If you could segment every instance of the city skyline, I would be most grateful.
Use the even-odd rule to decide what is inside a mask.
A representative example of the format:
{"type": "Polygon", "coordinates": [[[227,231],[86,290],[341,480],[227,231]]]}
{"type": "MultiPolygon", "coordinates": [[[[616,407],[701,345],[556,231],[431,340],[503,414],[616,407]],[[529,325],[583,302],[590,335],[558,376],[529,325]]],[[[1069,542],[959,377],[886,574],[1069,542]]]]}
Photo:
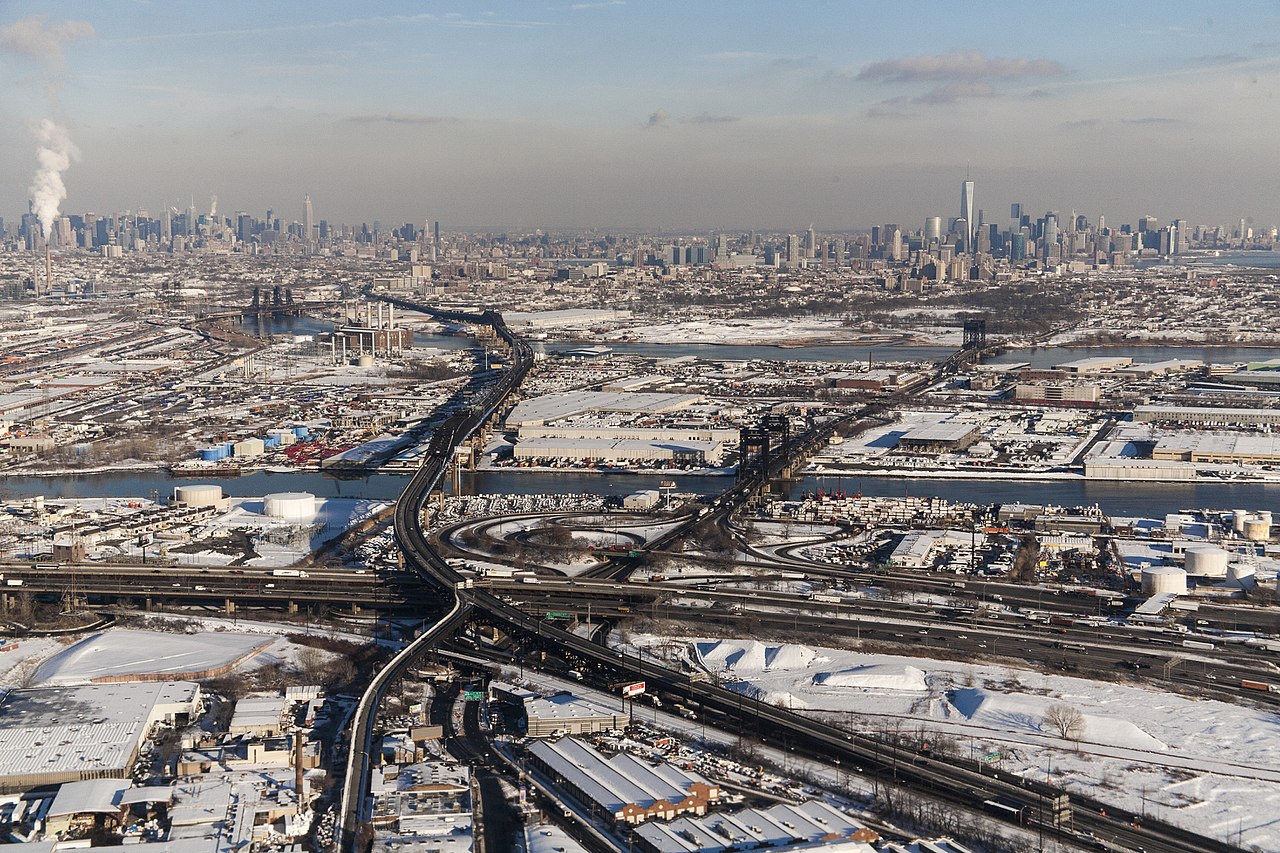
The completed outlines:
{"type": "Polygon", "coordinates": [[[1248,5],[1221,19],[1192,4],[1162,5],[1158,15],[1107,16],[1099,3],[1059,11],[1002,9],[960,18],[939,5],[925,16],[843,3],[800,7],[583,3],[548,5],[499,4],[479,13],[392,3],[358,15],[334,4],[173,9],[74,3],[43,19],[36,3],[14,2],[0,23],[3,66],[12,80],[0,141],[13,153],[0,168],[0,208],[11,217],[25,211],[36,161],[33,129],[50,116],[67,128],[81,155],[66,173],[68,211],[150,208],[218,194],[256,212],[310,194],[321,217],[337,221],[442,219],[462,227],[779,228],[858,229],[885,221],[913,223],[954,209],[955,184],[968,166],[977,184],[973,205],[993,220],[1014,201],[1033,211],[1069,208],[1131,222],[1150,210],[1200,223],[1280,220],[1270,188],[1237,166],[1264,155],[1272,126],[1258,109],[1275,91],[1279,45],[1256,39],[1278,15],[1274,6],[1248,5]]]}

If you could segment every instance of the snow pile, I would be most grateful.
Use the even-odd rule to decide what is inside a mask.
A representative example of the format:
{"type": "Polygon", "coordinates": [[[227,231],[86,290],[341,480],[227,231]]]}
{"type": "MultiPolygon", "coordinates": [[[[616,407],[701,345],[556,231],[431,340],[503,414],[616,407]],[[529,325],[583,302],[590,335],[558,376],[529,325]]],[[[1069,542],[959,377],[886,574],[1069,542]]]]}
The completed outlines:
{"type": "Polygon", "coordinates": [[[192,635],[120,629],[110,629],[86,638],[47,659],[36,671],[33,682],[37,686],[64,686],[104,681],[145,680],[157,676],[176,679],[192,679],[228,669],[274,642],[251,634],[224,632],[205,632],[192,635]]]}
{"type": "Polygon", "coordinates": [[[720,640],[694,644],[694,650],[698,663],[709,672],[721,672],[739,676],[747,676],[765,672],[804,669],[821,659],[817,651],[809,647],[795,644],[767,645],[753,640],[735,641],[720,640]]]}
{"type": "MultiPolygon", "coordinates": [[[[1044,720],[1049,708],[1055,705],[1066,705],[1072,707],[1069,701],[1056,700],[1052,697],[1029,695],[1019,693],[1001,694],[979,688],[965,688],[950,692],[948,698],[952,706],[971,722],[990,728],[1011,731],[1023,730],[1059,737],[1060,733],[1044,720]]],[[[1083,725],[1079,739],[1092,743],[1152,751],[1166,751],[1168,746],[1130,721],[1102,714],[1081,711],[1083,725]]]]}
{"type": "Polygon", "coordinates": [[[926,673],[917,667],[906,665],[882,664],[870,664],[851,667],[831,672],[818,673],[813,679],[813,684],[828,687],[840,687],[870,690],[927,691],[926,673]]]}

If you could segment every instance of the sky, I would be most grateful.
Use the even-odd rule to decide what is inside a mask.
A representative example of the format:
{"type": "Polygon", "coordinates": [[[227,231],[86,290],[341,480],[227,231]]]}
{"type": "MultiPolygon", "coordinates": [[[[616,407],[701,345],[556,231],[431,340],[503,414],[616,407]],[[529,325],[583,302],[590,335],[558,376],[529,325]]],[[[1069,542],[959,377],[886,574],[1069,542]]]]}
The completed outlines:
{"type": "Polygon", "coordinates": [[[690,229],[740,228],[841,230],[959,215],[960,183],[969,172],[988,221],[1007,222],[1010,202],[1122,224],[1146,214],[1200,224],[1280,222],[1280,183],[1274,161],[1280,129],[1280,3],[1090,2],[1014,4],[616,0],[569,2],[184,2],[180,0],[63,0],[57,4],[0,0],[0,215],[13,218],[28,209],[42,119],[63,125],[79,153],[65,172],[63,213],[195,205],[204,212],[215,194],[221,211],[301,219],[303,194],[312,195],[317,221],[399,223],[439,220],[447,227],[690,229]]]}

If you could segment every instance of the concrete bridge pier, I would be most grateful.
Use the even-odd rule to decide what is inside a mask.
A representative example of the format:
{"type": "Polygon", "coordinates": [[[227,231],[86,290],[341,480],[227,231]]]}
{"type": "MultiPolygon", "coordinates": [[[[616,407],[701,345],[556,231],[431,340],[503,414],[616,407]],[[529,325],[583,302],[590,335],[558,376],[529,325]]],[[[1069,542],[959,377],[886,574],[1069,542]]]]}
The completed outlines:
{"type": "Polygon", "coordinates": [[[298,611],[298,606],[296,602],[291,600],[287,602],[286,609],[288,614],[296,614],[298,611]]]}
{"type": "Polygon", "coordinates": [[[236,610],[236,604],[234,600],[227,597],[224,601],[224,612],[228,615],[234,614],[236,610]]]}

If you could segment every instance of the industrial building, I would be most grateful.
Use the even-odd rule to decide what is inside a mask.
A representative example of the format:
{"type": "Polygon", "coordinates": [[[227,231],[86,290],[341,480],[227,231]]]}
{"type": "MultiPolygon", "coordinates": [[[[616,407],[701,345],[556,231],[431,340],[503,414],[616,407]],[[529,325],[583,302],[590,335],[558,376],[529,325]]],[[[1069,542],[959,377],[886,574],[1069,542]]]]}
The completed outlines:
{"type": "Polygon", "coordinates": [[[1078,383],[1019,383],[1014,390],[1014,400],[1019,403],[1034,405],[1079,407],[1086,408],[1097,407],[1102,393],[1097,385],[1078,383]]]}
{"type": "Polygon", "coordinates": [[[561,734],[578,735],[625,728],[630,720],[621,707],[606,707],[590,699],[564,693],[545,698],[533,698],[522,702],[527,721],[526,736],[533,738],[543,738],[561,734]]]}
{"type": "Polygon", "coordinates": [[[590,412],[620,412],[653,414],[677,411],[704,401],[702,395],[684,394],[616,392],[576,391],[572,392],[545,395],[520,401],[507,416],[506,423],[509,427],[538,426],[549,422],[590,412]]]}
{"type": "Polygon", "coordinates": [[[1174,432],[1161,435],[1152,451],[1152,460],[1226,464],[1272,464],[1280,461],[1280,436],[1264,434],[1208,432],[1174,432]]]}
{"type": "Polygon", "coordinates": [[[512,453],[517,461],[562,460],[614,463],[653,462],[668,462],[679,465],[719,465],[725,452],[719,441],[650,441],[631,439],[578,439],[538,438],[519,442],[512,453]]]}
{"type": "Polygon", "coordinates": [[[1235,426],[1269,426],[1280,425],[1280,409],[1257,409],[1205,407],[1183,407],[1148,405],[1140,405],[1134,408],[1133,421],[1144,423],[1170,423],[1220,427],[1235,426]]]}
{"type": "Polygon", "coordinates": [[[703,815],[720,797],[719,786],[692,772],[683,770],[669,763],[653,765],[628,753],[620,753],[608,758],[583,742],[570,738],[564,738],[557,741],[540,740],[528,748],[529,765],[542,773],[595,815],[618,822],[637,825],[654,818],[669,820],[684,814],[703,815]]]}
{"type": "Polygon", "coordinates": [[[878,833],[826,802],[809,800],[798,804],[782,803],[766,809],[756,808],[698,818],[682,817],[668,823],[645,823],[635,831],[636,849],[645,853],[719,853],[732,850],[775,848],[806,849],[811,845],[818,849],[838,843],[841,853],[872,853],[875,849],[872,845],[881,838],[878,833]]]}
{"type": "Polygon", "coordinates": [[[973,424],[948,419],[943,421],[914,429],[903,434],[898,440],[897,448],[904,451],[931,454],[938,453],[957,452],[966,449],[978,440],[981,430],[973,424]]]}
{"type": "Polygon", "coordinates": [[[127,778],[153,725],[161,721],[184,725],[200,714],[201,698],[200,686],[190,681],[95,684],[83,686],[19,689],[0,695],[0,793],[23,791],[38,786],[93,779],[127,778]]]}

